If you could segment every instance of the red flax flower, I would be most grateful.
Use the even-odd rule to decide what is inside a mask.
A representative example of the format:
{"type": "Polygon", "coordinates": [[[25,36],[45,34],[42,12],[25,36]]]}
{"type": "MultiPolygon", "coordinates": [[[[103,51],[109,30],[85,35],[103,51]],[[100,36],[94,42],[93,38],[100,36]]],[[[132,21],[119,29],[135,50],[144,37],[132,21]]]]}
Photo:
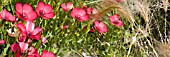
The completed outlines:
{"type": "Polygon", "coordinates": [[[12,51],[18,53],[16,52],[20,53],[24,53],[26,49],[27,49],[29,44],[28,43],[20,42],[17,44],[18,43],[14,43],[10,46],[12,51]]]}
{"type": "Polygon", "coordinates": [[[40,57],[39,53],[38,55],[38,50],[33,47],[31,47],[27,50],[29,51],[27,57],[40,57]]]}
{"type": "Polygon", "coordinates": [[[44,2],[38,2],[38,4],[36,8],[36,11],[38,15],[47,20],[54,17],[54,12],[52,12],[53,9],[51,5],[49,4],[44,4],[44,2]]]}
{"type": "Polygon", "coordinates": [[[110,20],[111,24],[112,24],[118,27],[123,26],[123,22],[120,20],[120,16],[118,14],[114,14],[116,15],[110,16],[110,20]]]}
{"type": "Polygon", "coordinates": [[[16,6],[16,15],[23,20],[28,21],[33,21],[37,18],[37,14],[36,13],[33,9],[31,5],[27,4],[22,5],[21,3],[16,3],[15,8],[16,6]]]}
{"type": "Polygon", "coordinates": [[[26,26],[22,23],[20,23],[16,24],[16,25],[20,31],[23,38],[24,37],[28,37],[32,39],[40,40],[41,32],[43,29],[39,27],[35,28],[35,24],[33,22],[28,21],[26,22],[26,26]]]}
{"type": "Polygon", "coordinates": [[[13,43],[10,47],[12,51],[16,53],[16,57],[20,57],[20,54],[25,52],[25,51],[28,47],[29,44],[28,43],[20,42],[17,44],[18,43],[13,43]]]}
{"type": "Polygon", "coordinates": [[[48,52],[45,50],[43,50],[41,57],[56,57],[54,53],[52,52],[48,52]]]}
{"type": "Polygon", "coordinates": [[[73,4],[70,2],[66,3],[62,3],[61,5],[62,9],[66,12],[71,9],[73,8],[73,4]]]}
{"type": "Polygon", "coordinates": [[[108,31],[107,27],[106,26],[103,22],[100,22],[96,20],[95,22],[94,20],[94,28],[100,33],[104,33],[108,31]]]}
{"type": "Polygon", "coordinates": [[[90,15],[93,14],[97,14],[98,12],[96,8],[89,7],[89,8],[85,6],[83,6],[83,8],[86,12],[86,13],[90,15]]]}
{"type": "Polygon", "coordinates": [[[15,16],[11,16],[13,15],[5,9],[1,11],[0,14],[0,19],[9,21],[10,22],[15,22],[16,21],[15,16]]]}
{"type": "Polygon", "coordinates": [[[89,19],[89,16],[83,8],[74,8],[71,12],[71,16],[76,19],[80,22],[81,22],[85,21],[89,19]]]}

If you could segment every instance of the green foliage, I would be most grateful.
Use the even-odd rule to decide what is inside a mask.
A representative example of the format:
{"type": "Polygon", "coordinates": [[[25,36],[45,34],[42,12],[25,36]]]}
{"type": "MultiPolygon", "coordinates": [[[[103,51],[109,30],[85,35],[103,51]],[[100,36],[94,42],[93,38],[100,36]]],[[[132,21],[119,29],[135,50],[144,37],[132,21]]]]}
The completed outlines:
{"type": "MultiPolygon", "coordinates": [[[[168,12],[164,12],[164,8],[159,7],[154,5],[156,5],[156,2],[147,0],[147,2],[142,0],[137,1],[133,0],[128,0],[117,5],[121,7],[112,7],[111,4],[109,9],[109,5],[104,7],[108,7],[106,11],[105,10],[104,12],[105,8],[101,6],[107,4],[102,2],[112,3],[111,2],[107,2],[107,0],[1,0],[0,3],[0,10],[2,10],[5,8],[14,15],[16,14],[15,11],[15,4],[16,2],[27,3],[33,6],[34,10],[36,6],[39,1],[42,1],[49,4],[53,6],[53,10],[55,14],[54,18],[49,20],[45,20],[41,18],[40,17],[35,20],[36,26],[39,26],[44,29],[42,33],[42,34],[41,38],[46,37],[48,41],[46,44],[41,45],[41,40],[37,41],[33,41],[34,43],[30,45],[35,46],[36,46],[40,54],[43,49],[54,52],[56,56],[61,57],[83,57],[82,53],[85,52],[87,56],[98,57],[140,57],[157,56],[160,54],[155,51],[155,48],[157,43],[155,40],[162,43],[168,42],[167,38],[168,40],[169,34],[168,36],[169,28],[170,24],[168,15],[170,14],[168,8],[168,12]],[[100,14],[101,18],[97,20],[103,21],[107,26],[108,30],[108,32],[107,33],[101,34],[97,32],[97,31],[93,33],[89,33],[90,27],[94,25],[91,21],[95,20],[95,16],[91,16],[91,19],[85,22],[79,22],[71,17],[70,15],[70,11],[68,12],[64,12],[60,6],[61,4],[67,2],[73,2],[75,8],[76,7],[83,7],[83,5],[90,7],[96,8],[103,13],[100,14]],[[121,14],[121,19],[124,23],[124,27],[117,27],[109,23],[109,16],[110,16],[115,14],[121,14]],[[145,7],[144,3],[148,4],[149,12],[144,14],[148,14],[147,19],[150,20],[146,22],[145,16],[143,16],[140,12],[139,8],[135,8],[138,2],[145,7]],[[61,28],[65,25],[69,25],[69,28],[65,29],[61,28]],[[134,23],[129,21],[132,16],[135,21],[134,22],[134,23]],[[84,30],[84,28],[86,25],[88,29],[84,30]],[[126,17],[130,15],[130,18],[126,17]],[[127,13],[131,15],[124,14],[127,13]],[[124,11],[123,13],[120,11],[124,11]]],[[[10,27],[13,31],[15,27],[14,24],[8,22],[0,21],[1,25],[0,30],[0,39],[6,40],[6,44],[2,45],[0,45],[0,52],[2,56],[6,56],[10,57],[15,54],[10,50],[9,44],[11,44],[19,40],[17,40],[17,39],[8,35],[7,29],[10,29],[10,27]]],[[[157,3],[161,3],[159,0],[157,3]]],[[[23,20],[18,20],[21,21],[23,20]]]]}

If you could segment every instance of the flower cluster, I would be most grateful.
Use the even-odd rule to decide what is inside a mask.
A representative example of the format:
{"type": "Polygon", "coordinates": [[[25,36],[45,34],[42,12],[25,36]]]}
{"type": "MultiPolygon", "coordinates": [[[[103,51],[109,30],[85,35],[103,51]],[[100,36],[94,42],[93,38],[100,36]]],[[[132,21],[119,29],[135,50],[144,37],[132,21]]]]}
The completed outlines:
{"type": "MultiPolygon", "coordinates": [[[[53,18],[55,14],[54,14],[52,6],[49,4],[44,4],[44,2],[38,2],[38,4],[36,8],[36,11],[34,11],[33,7],[29,4],[24,4],[22,5],[19,1],[18,4],[17,2],[15,6],[16,8],[16,16],[20,19],[24,21],[25,22],[20,22],[15,25],[15,27],[19,29],[20,33],[19,37],[18,38],[18,42],[14,42],[10,47],[13,52],[15,52],[16,56],[17,57],[21,57],[21,54],[26,54],[28,51],[27,57],[46,57],[50,56],[51,57],[55,57],[54,53],[50,52],[47,52],[45,49],[40,56],[40,54],[38,54],[37,48],[36,50],[33,46],[30,46],[30,42],[31,44],[33,40],[40,40],[41,38],[41,33],[43,30],[44,29],[39,26],[37,28],[34,22],[34,20],[36,20],[38,16],[41,16],[43,19],[48,20],[51,18],[53,18]],[[24,24],[25,23],[27,24],[24,24]]],[[[0,12],[0,19],[5,20],[11,22],[17,22],[16,17],[14,16],[9,12],[5,9],[0,12]]],[[[5,42],[5,40],[1,40],[0,43],[0,44],[4,44],[5,42]]],[[[46,42],[41,43],[43,44],[46,42]]],[[[43,41],[45,41],[44,39],[43,41]]]]}
{"type": "MultiPolygon", "coordinates": [[[[29,4],[23,4],[19,2],[15,4],[16,12],[16,16],[11,14],[10,12],[5,9],[0,12],[0,19],[3,21],[15,22],[15,28],[19,28],[18,29],[20,33],[17,39],[17,42],[15,42],[10,46],[11,50],[11,51],[15,53],[16,57],[21,57],[23,53],[24,54],[27,54],[23,56],[32,57],[55,57],[55,54],[51,52],[49,52],[45,50],[42,51],[42,54],[39,54],[37,49],[30,45],[32,42],[33,41],[42,40],[42,44],[45,44],[47,41],[45,37],[41,38],[41,33],[43,30],[44,29],[39,26],[36,26],[34,22],[38,17],[40,17],[46,20],[48,20],[54,17],[55,15],[53,11],[53,9],[51,5],[50,4],[46,4],[43,2],[38,2],[38,4],[35,9],[29,4]],[[21,21],[19,20],[17,19],[21,19],[21,21]]],[[[65,13],[66,12],[71,11],[70,14],[70,16],[74,19],[75,19],[79,22],[84,22],[89,20],[91,15],[99,14],[98,13],[98,12],[96,8],[95,8],[84,6],[82,8],[76,7],[75,8],[71,1],[67,3],[63,3],[62,2],[61,7],[65,13]]],[[[94,22],[94,26],[91,26],[89,33],[90,32],[95,32],[95,30],[102,34],[106,33],[108,31],[107,27],[105,23],[97,19],[94,22]]],[[[116,15],[110,16],[110,23],[115,26],[119,27],[123,26],[123,22],[120,19],[120,15],[118,14],[114,14],[116,15]]],[[[0,45],[5,44],[5,40],[0,40],[0,45]]],[[[65,29],[69,27],[69,25],[66,25],[61,28],[64,29],[65,29]]],[[[122,0],[116,0],[114,1],[120,2],[124,1],[122,0]]],[[[86,29],[87,25],[85,28],[86,29]]]]}
{"type": "MultiPolygon", "coordinates": [[[[66,3],[62,3],[61,5],[62,9],[66,12],[70,10],[71,10],[71,11],[70,15],[75,19],[80,22],[82,22],[86,21],[90,19],[90,15],[94,15],[98,13],[97,9],[89,7],[89,8],[85,6],[82,8],[80,8],[74,7],[72,3],[70,2],[66,3]]],[[[95,21],[94,22],[94,29],[90,29],[89,33],[90,32],[94,32],[96,30],[100,33],[106,33],[108,31],[107,27],[104,22],[100,22],[97,20],[95,21]]],[[[123,23],[120,19],[119,21],[120,17],[118,14],[114,14],[116,15],[110,16],[110,23],[118,27],[123,26],[123,23]]],[[[117,2],[121,2],[124,0],[114,0],[117,2]]],[[[68,29],[68,24],[67,27],[68,29]]]]}

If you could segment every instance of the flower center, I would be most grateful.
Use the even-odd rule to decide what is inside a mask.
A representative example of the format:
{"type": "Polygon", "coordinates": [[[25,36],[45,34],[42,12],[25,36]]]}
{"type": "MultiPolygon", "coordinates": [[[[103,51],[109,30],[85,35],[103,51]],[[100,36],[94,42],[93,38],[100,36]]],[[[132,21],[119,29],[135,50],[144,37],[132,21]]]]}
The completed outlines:
{"type": "Polygon", "coordinates": [[[112,23],[117,24],[120,22],[115,21],[112,23]]]}
{"type": "Polygon", "coordinates": [[[30,37],[31,35],[31,33],[27,34],[27,37],[30,37]]]}
{"type": "Polygon", "coordinates": [[[44,12],[42,11],[40,11],[40,15],[44,15],[44,12]]]}
{"type": "Polygon", "coordinates": [[[74,18],[79,19],[80,19],[80,16],[78,15],[74,18]]]}
{"type": "Polygon", "coordinates": [[[24,14],[20,15],[23,17],[21,18],[26,18],[26,15],[24,14]]]}

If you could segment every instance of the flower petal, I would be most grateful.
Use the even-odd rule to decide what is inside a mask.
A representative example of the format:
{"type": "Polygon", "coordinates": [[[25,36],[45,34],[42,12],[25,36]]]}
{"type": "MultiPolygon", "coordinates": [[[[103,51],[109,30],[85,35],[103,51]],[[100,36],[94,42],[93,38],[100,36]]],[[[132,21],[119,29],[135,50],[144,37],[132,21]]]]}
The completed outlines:
{"type": "Polygon", "coordinates": [[[16,11],[21,14],[22,14],[23,10],[23,7],[21,3],[16,3],[15,8],[16,6],[16,11]]]}
{"type": "Polygon", "coordinates": [[[82,9],[79,9],[78,11],[78,15],[81,16],[82,16],[86,15],[86,11],[82,9]]]}
{"type": "Polygon", "coordinates": [[[70,2],[69,1],[66,5],[66,3],[62,3],[61,6],[62,8],[65,12],[73,8],[73,4],[70,2]]]}
{"type": "Polygon", "coordinates": [[[89,15],[83,15],[85,16],[81,16],[78,20],[82,22],[85,21],[87,21],[89,19],[89,15]]]}
{"type": "Polygon", "coordinates": [[[21,50],[20,46],[18,45],[20,44],[13,43],[10,47],[13,52],[20,52],[21,50]]]}
{"type": "Polygon", "coordinates": [[[33,31],[35,27],[35,23],[30,21],[26,21],[26,27],[27,33],[29,33],[33,32],[33,31]]]}
{"type": "Polygon", "coordinates": [[[73,6],[72,2],[68,2],[67,4],[67,8],[70,9],[74,8],[73,7],[73,6]]]}
{"type": "Polygon", "coordinates": [[[94,26],[97,27],[98,27],[99,23],[100,22],[96,20],[95,22],[94,20],[94,26]]]}
{"type": "MultiPolygon", "coordinates": [[[[0,15],[0,19],[5,19],[0,15]]],[[[1,14],[1,13],[0,13],[1,14]]]]}
{"type": "Polygon", "coordinates": [[[6,20],[11,22],[15,22],[16,21],[15,16],[12,16],[12,14],[8,12],[6,14],[6,20]]]}
{"type": "Polygon", "coordinates": [[[32,12],[33,10],[32,6],[29,4],[24,4],[23,7],[23,12],[26,13],[32,12]]]}
{"type": "Polygon", "coordinates": [[[15,16],[10,16],[5,19],[10,22],[15,22],[16,21],[15,16]]]}
{"type": "Polygon", "coordinates": [[[91,7],[86,9],[87,13],[88,14],[90,14],[88,15],[92,14],[92,10],[93,10],[91,7]]]}
{"type": "Polygon", "coordinates": [[[110,21],[116,21],[120,19],[120,15],[118,14],[114,14],[116,15],[110,16],[110,21]]]}
{"type": "Polygon", "coordinates": [[[92,13],[93,14],[97,14],[98,12],[96,8],[93,8],[92,13]]]}
{"type": "Polygon", "coordinates": [[[4,40],[0,40],[0,45],[5,44],[6,41],[4,40]]]}
{"type": "Polygon", "coordinates": [[[36,50],[35,48],[31,46],[29,49],[30,52],[28,52],[28,55],[32,55],[36,50]]]}
{"type": "Polygon", "coordinates": [[[42,41],[42,44],[45,44],[47,41],[45,37],[43,37],[41,41],[42,41]]]}
{"type": "Polygon", "coordinates": [[[39,27],[38,27],[34,29],[32,33],[32,35],[35,35],[41,32],[43,29],[39,27]]]}
{"type": "Polygon", "coordinates": [[[77,14],[78,16],[79,8],[74,8],[71,12],[71,16],[74,18],[76,18],[77,14]]]}
{"type": "Polygon", "coordinates": [[[52,52],[48,52],[44,50],[43,51],[41,57],[56,57],[54,53],[52,52]]]}
{"type": "Polygon", "coordinates": [[[20,42],[19,41],[19,45],[21,49],[21,52],[24,53],[24,52],[28,47],[29,44],[28,43],[20,42]]]}
{"type": "Polygon", "coordinates": [[[25,25],[23,23],[20,23],[16,24],[16,25],[20,31],[23,36],[26,36],[27,33],[25,25]]]}
{"type": "Polygon", "coordinates": [[[106,25],[102,22],[99,23],[99,21],[95,21],[94,23],[95,25],[94,26],[96,30],[100,33],[104,33],[108,31],[106,25]]]}
{"type": "Polygon", "coordinates": [[[11,16],[13,15],[5,9],[4,9],[1,15],[2,15],[4,20],[5,18],[7,21],[14,22],[15,20],[15,16],[11,16]],[[4,15],[5,16],[3,16],[3,15],[4,15]]]}
{"type": "Polygon", "coordinates": [[[52,12],[47,14],[46,14],[42,17],[47,20],[50,18],[53,18],[54,17],[54,13],[52,12]]]}
{"type": "Polygon", "coordinates": [[[16,14],[20,19],[25,20],[24,17],[23,19],[20,13],[16,11],[16,14]]]}
{"type": "Polygon", "coordinates": [[[107,32],[107,28],[105,24],[102,22],[101,21],[98,28],[100,29],[98,30],[100,33],[104,33],[107,32]]]}
{"type": "Polygon", "coordinates": [[[36,9],[43,10],[45,5],[44,2],[38,2],[38,4],[36,8],[36,9]]]}
{"type": "Polygon", "coordinates": [[[43,11],[45,12],[43,13],[48,13],[52,12],[53,9],[51,5],[50,4],[46,4],[43,11]]]}
{"type": "Polygon", "coordinates": [[[42,33],[38,33],[38,34],[34,36],[34,39],[39,40],[40,40],[41,34],[42,33]]]}
{"type": "Polygon", "coordinates": [[[1,19],[5,19],[6,14],[7,10],[5,9],[1,11],[0,15],[1,17],[0,16],[1,19]]]}
{"type": "Polygon", "coordinates": [[[62,3],[61,6],[64,11],[68,11],[68,9],[65,3],[62,3]]]}
{"type": "Polygon", "coordinates": [[[28,16],[27,20],[32,22],[38,17],[36,13],[37,12],[32,11],[32,12],[27,13],[27,18],[28,16]]]}
{"type": "Polygon", "coordinates": [[[70,25],[65,25],[61,28],[63,29],[67,29],[69,26],[70,25]]]}
{"type": "Polygon", "coordinates": [[[16,54],[16,57],[20,57],[20,52],[16,52],[15,56],[16,54]]]}

